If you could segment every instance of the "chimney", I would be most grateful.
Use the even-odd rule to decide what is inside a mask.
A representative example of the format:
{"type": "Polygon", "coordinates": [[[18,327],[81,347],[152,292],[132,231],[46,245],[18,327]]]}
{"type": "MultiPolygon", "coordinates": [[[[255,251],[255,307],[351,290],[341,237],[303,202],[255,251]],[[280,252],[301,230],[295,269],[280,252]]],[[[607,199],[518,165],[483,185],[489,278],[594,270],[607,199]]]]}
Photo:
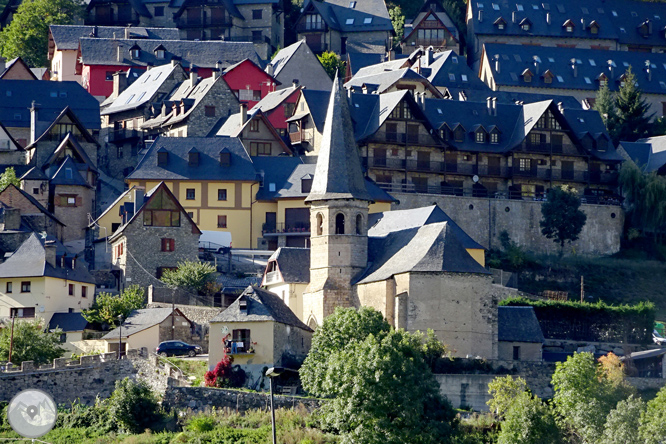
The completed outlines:
{"type": "Polygon", "coordinates": [[[247,120],[247,104],[245,103],[241,103],[240,106],[240,112],[241,126],[245,124],[247,120]]]}
{"type": "Polygon", "coordinates": [[[171,64],[172,66],[176,66],[178,63],[177,57],[176,59],[175,57],[171,59],[171,64]]]}
{"type": "Polygon", "coordinates": [[[61,268],[65,268],[66,266],[66,253],[65,253],[61,256],[60,261],[60,266],[61,268]]]}
{"type": "Polygon", "coordinates": [[[113,90],[112,95],[117,98],[127,87],[127,75],[123,71],[119,71],[113,74],[113,90]]]}
{"type": "Polygon", "coordinates": [[[577,67],[576,60],[577,59],[573,58],[569,61],[571,62],[571,66],[573,73],[573,77],[576,78],[577,78],[577,67]]]}
{"type": "Polygon", "coordinates": [[[650,60],[646,60],[645,63],[645,67],[648,81],[651,81],[652,76],[651,75],[651,64],[650,60]]]}
{"type": "Polygon", "coordinates": [[[565,113],[564,112],[563,102],[558,102],[557,105],[558,109],[561,114],[565,113]]]}
{"type": "Polygon", "coordinates": [[[491,97],[487,97],[487,110],[489,115],[492,115],[492,99],[491,97]]]}
{"type": "Polygon", "coordinates": [[[146,64],[146,71],[150,71],[148,70],[152,69],[152,63],[148,62],[146,64]]]}
{"type": "Polygon", "coordinates": [[[434,50],[432,46],[429,46],[425,51],[425,62],[424,67],[429,67],[433,62],[433,56],[434,50]]]}
{"type": "Polygon", "coordinates": [[[492,103],[493,115],[496,116],[497,114],[497,97],[493,97],[492,99],[492,103]]]}
{"type": "MultiPolygon", "coordinates": [[[[144,201],[145,192],[145,188],[141,187],[135,187],[133,193],[132,199],[134,203],[134,214],[143,205],[144,201]]],[[[133,216],[133,214],[129,216],[133,216]]]]}
{"type": "Polygon", "coordinates": [[[272,63],[269,63],[266,67],[265,71],[268,75],[273,76],[274,74],[274,67],[272,63]]]}
{"type": "Polygon", "coordinates": [[[129,27],[125,27],[124,30],[124,37],[125,39],[129,39],[130,37],[130,31],[129,27]]]}
{"type": "Polygon", "coordinates": [[[648,19],[647,21],[648,25],[648,35],[651,35],[653,31],[653,25],[652,21],[648,19]]]}
{"type": "Polygon", "coordinates": [[[483,11],[481,8],[478,12],[478,21],[480,24],[483,20],[483,11]]]}
{"type": "Polygon", "coordinates": [[[537,56],[533,56],[535,71],[535,76],[539,76],[539,57],[537,56]]]}
{"type": "Polygon", "coordinates": [[[56,260],[56,244],[54,240],[46,240],[44,244],[45,255],[45,259],[46,263],[50,264],[55,269],[57,265],[56,260]]]}
{"type": "Polygon", "coordinates": [[[512,21],[513,23],[517,23],[517,11],[513,11],[512,14],[512,21]]]}
{"type": "Polygon", "coordinates": [[[609,80],[611,80],[611,82],[614,78],[614,72],[613,63],[615,63],[611,60],[608,60],[607,62],[610,76],[609,74],[609,80]]]}
{"type": "Polygon", "coordinates": [[[191,64],[190,65],[190,69],[189,76],[190,86],[192,89],[196,85],[197,79],[197,71],[195,67],[191,64]]]}
{"type": "Polygon", "coordinates": [[[215,69],[213,71],[213,77],[214,79],[218,79],[221,75],[222,74],[221,65],[221,61],[217,61],[215,65],[215,69]]]}
{"type": "Polygon", "coordinates": [[[36,140],[37,132],[38,114],[38,110],[40,105],[33,100],[30,110],[30,114],[31,118],[30,123],[30,143],[32,144],[36,140]]]}
{"type": "Polygon", "coordinates": [[[585,18],[581,18],[581,23],[583,31],[584,30],[586,29],[586,23],[585,18]]]}
{"type": "Polygon", "coordinates": [[[494,56],[495,62],[495,69],[496,73],[500,73],[500,58],[499,54],[497,54],[494,56]]]}
{"type": "Polygon", "coordinates": [[[299,79],[293,79],[292,82],[292,86],[293,88],[297,88],[299,84],[299,79]]]}
{"type": "Polygon", "coordinates": [[[121,51],[121,47],[120,43],[117,47],[117,52],[116,56],[117,62],[121,62],[123,60],[122,57],[121,51]]]}
{"type": "Polygon", "coordinates": [[[547,12],[546,15],[546,22],[549,26],[551,23],[551,17],[550,12],[547,12]]]}
{"type": "Polygon", "coordinates": [[[4,71],[5,67],[5,58],[4,60],[1,56],[0,59],[0,73],[4,71]]]}
{"type": "Polygon", "coordinates": [[[97,37],[98,35],[98,27],[96,26],[94,26],[92,31],[91,34],[92,37],[97,37]]]}

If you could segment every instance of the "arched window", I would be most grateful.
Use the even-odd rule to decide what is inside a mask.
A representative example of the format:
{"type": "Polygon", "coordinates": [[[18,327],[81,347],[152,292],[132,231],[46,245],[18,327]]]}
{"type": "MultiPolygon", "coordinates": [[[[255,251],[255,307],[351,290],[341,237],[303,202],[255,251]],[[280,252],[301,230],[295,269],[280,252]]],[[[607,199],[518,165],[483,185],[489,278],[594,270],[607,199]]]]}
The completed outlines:
{"type": "Polygon", "coordinates": [[[362,226],[363,222],[363,218],[359,213],[356,217],[356,234],[358,235],[362,235],[363,233],[363,228],[362,226]]]}
{"type": "Polygon", "coordinates": [[[343,214],[341,213],[340,213],[336,215],[335,224],[335,233],[338,234],[345,234],[345,219],[343,214]]]}
{"type": "Polygon", "coordinates": [[[321,213],[318,213],[316,216],[316,229],[317,235],[322,235],[323,233],[323,217],[321,213]]]}

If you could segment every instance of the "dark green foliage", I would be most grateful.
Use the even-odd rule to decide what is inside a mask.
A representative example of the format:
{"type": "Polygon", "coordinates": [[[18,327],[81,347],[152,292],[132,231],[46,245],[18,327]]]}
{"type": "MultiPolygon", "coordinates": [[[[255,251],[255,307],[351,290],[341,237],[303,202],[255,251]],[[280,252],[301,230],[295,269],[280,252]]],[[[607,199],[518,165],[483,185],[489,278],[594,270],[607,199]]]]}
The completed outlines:
{"type": "Polygon", "coordinates": [[[615,132],[618,141],[634,141],[642,137],[648,136],[650,131],[650,122],[652,115],[648,113],[649,109],[649,105],[643,96],[641,91],[636,84],[636,79],[630,66],[625,74],[624,85],[621,86],[615,101],[615,106],[617,110],[617,128],[615,132]]]}
{"type": "Polygon", "coordinates": [[[145,382],[141,381],[136,381],[126,378],[120,381],[116,381],[115,389],[108,401],[108,408],[109,414],[115,421],[118,425],[120,429],[132,433],[139,433],[154,426],[156,422],[161,419],[160,411],[156,396],[145,382]]]}
{"type": "MultiPolygon", "coordinates": [[[[13,341],[12,360],[13,364],[19,365],[24,361],[32,361],[37,365],[41,365],[51,363],[54,359],[62,357],[66,350],[61,346],[60,339],[61,331],[49,332],[44,329],[39,320],[30,321],[18,320],[15,321],[13,341]]],[[[0,361],[8,361],[10,344],[11,329],[11,325],[6,325],[5,328],[0,329],[0,361]]]]}
{"type": "Polygon", "coordinates": [[[640,423],[640,437],[644,440],[645,444],[660,444],[666,441],[666,387],[662,387],[655,398],[648,402],[646,410],[641,414],[640,423]]]}
{"type": "Polygon", "coordinates": [[[165,270],[160,280],[172,289],[179,288],[198,293],[204,291],[210,283],[214,282],[216,268],[208,262],[192,261],[183,261],[178,263],[177,269],[173,270],[165,270]]]}
{"type": "Polygon", "coordinates": [[[58,409],[57,421],[55,427],[66,429],[81,429],[90,428],[98,430],[101,433],[107,433],[115,430],[115,420],[110,416],[105,404],[101,399],[97,399],[95,405],[89,406],[76,401],[66,408],[62,406],[58,409]]]}
{"type": "Polygon", "coordinates": [[[611,411],[607,417],[602,437],[598,444],[644,444],[646,441],[640,439],[638,433],[640,418],[645,409],[645,404],[641,398],[630,396],[628,399],[618,402],[616,408],[611,411]]]}
{"type": "Polygon", "coordinates": [[[542,216],[540,223],[542,234],[548,238],[553,240],[560,245],[560,255],[562,255],[565,243],[570,243],[578,239],[578,237],[586,221],[587,217],[584,212],[580,209],[581,202],[575,191],[565,186],[550,188],[547,194],[547,201],[543,203],[541,208],[542,216]]]}
{"type": "Polygon", "coordinates": [[[213,417],[206,415],[197,415],[190,419],[187,425],[186,429],[196,432],[207,432],[212,430],[216,427],[217,423],[213,417]]]}
{"type": "Polygon", "coordinates": [[[7,167],[4,172],[0,176],[0,192],[2,191],[10,185],[13,185],[20,189],[21,180],[16,176],[15,171],[13,167],[7,167]]]}
{"type": "Polygon", "coordinates": [[[505,419],[502,423],[497,442],[499,444],[559,444],[561,441],[560,433],[550,407],[537,397],[531,395],[526,391],[517,396],[507,413],[505,419]]]}
{"type": "Polygon", "coordinates": [[[125,320],[133,310],[144,308],[146,304],[143,288],[137,285],[133,285],[122,291],[120,295],[115,295],[103,292],[97,295],[94,303],[90,309],[84,309],[81,314],[88,322],[101,324],[105,324],[112,328],[119,326],[119,321],[118,316],[122,316],[125,320]]]}
{"type": "Polygon", "coordinates": [[[47,57],[48,49],[48,26],[55,24],[61,25],[74,24],[77,19],[83,15],[82,3],[77,0],[23,0],[11,22],[0,34],[0,54],[7,59],[12,59],[19,56],[31,67],[45,67],[48,63],[47,57]]]}
{"type": "Polygon", "coordinates": [[[595,102],[594,109],[598,111],[614,143],[617,143],[617,135],[618,125],[617,110],[615,104],[615,96],[610,91],[606,83],[598,90],[595,102]]]}
{"type": "Polygon", "coordinates": [[[393,26],[396,35],[394,38],[394,45],[399,45],[404,33],[405,17],[400,6],[396,5],[388,10],[393,26]]]}
{"type": "Polygon", "coordinates": [[[661,241],[666,230],[666,178],[658,175],[654,172],[649,174],[643,173],[641,169],[632,162],[624,162],[621,168],[619,179],[623,194],[625,198],[625,205],[628,210],[627,215],[632,227],[643,233],[652,235],[661,241]]]}
{"type": "Polygon", "coordinates": [[[603,302],[591,303],[586,302],[533,300],[522,297],[513,297],[499,302],[503,306],[533,306],[544,335],[546,338],[606,342],[639,343],[650,343],[655,317],[655,305],[650,302],[643,302],[633,305],[622,305],[612,306],[603,302]]]}
{"type": "Polygon", "coordinates": [[[335,53],[331,51],[327,51],[318,56],[318,58],[323,67],[331,79],[334,79],[337,72],[340,78],[344,79],[346,70],[344,61],[341,60],[339,56],[335,53]]]}

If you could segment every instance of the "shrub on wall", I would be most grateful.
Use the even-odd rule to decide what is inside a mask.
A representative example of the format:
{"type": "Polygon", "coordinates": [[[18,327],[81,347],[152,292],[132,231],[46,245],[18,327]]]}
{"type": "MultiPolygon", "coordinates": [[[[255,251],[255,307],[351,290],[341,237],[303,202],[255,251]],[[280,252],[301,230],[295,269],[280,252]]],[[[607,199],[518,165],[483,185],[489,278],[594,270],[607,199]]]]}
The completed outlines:
{"type": "Polygon", "coordinates": [[[508,306],[533,306],[544,336],[549,339],[555,339],[600,342],[634,343],[645,344],[651,342],[656,312],[654,304],[650,302],[643,302],[633,305],[609,305],[601,301],[596,303],[568,301],[553,301],[533,300],[522,297],[514,297],[502,301],[499,305],[508,306]]]}

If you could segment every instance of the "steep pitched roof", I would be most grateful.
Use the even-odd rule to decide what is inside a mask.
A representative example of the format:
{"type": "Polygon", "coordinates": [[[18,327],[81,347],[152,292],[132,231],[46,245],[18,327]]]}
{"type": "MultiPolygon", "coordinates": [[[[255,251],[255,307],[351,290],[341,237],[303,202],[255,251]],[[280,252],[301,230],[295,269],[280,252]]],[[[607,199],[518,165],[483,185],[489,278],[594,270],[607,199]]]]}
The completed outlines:
{"type": "Polygon", "coordinates": [[[390,71],[384,71],[376,74],[366,75],[362,72],[358,74],[351,79],[343,86],[348,89],[350,88],[359,89],[365,86],[369,91],[381,94],[383,93],[399,82],[409,81],[422,83],[427,89],[437,97],[441,97],[441,93],[423,76],[410,68],[403,68],[390,71]]]}
{"type": "Polygon", "coordinates": [[[141,66],[171,64],[171,59],[176,59],[184,66],[193,65],[197,67],[215,68],[217,61],[221,62],[220,68],[225,68],[245,59],[249,59],[261,66],[261,62],[251,42],[230,42],[209,40],[205,41],[185,40],[168,40],[81,38],[79,53],[82,65],[141,66]],[[156,46],[160,44],[166,48],[164,59],[158,59],[154,50],[156,46]],[[129,50],[133,45],[140,48],[139,58],[131,58],[129,50]]]}
{"type": "Polygon", "coordinates": [[[348,0],[327,0],[323,1],[313,0],[306,0],[303,4],[302,11],[307,11],[311,7],[315,9],[322,17],[326,24],[333,29],[347,33],[354,32],[385,31],[394,32],[387,8],[384,0],[377,0],[357,1],[352,8],[348,0]]]}
{"type": "Polygon", "coordinates": [[[24,69],[25,72],[29,73],[33,80],[39,80],[32,70],[28,66],[21,57],[17,57],[6,63],[5,68],[0,74],[0,80],[11,72],[12,69],[17,69],[21,65],[24,69]]]}
{"type": "Polygon", "coordinates": [[[251,121],[255,119],[261,120],[263,124],[273,136],[274,140],[282,148],[285,153],[291,154],[293,153],[290,147],[286,144],[273,125],[263,112],[259,109],[253,109],[247,116],[245,123],[241,125],[241,114],[237,113],[229,116],[225,122],[216,133],[217,136],[240,137],[243,131],[243,130],[249,126],[251,121]]]}
{"type": "Polygon", "coordinates": [[[489,274],[477,261],[473,259],[465,249],[449,223],[445,222],[439,222],[408,229],[390,232],[384,236],[368,238],[368,267],[358,279],[357,283],[361,284],[385,280],[396,274],[411,272],[439,272],[489,274]]]}
{"type": "Polygon", "coordinates": [[[71,149],[74,155],[79,162],[86,165],[91,170],[95,172],[99,172],[89,157],[76,138],[70,131],[63,139],[54,151],[44,163],[44,167],[50,165],[57,161],[58,157],[62,155],[68,148],[71,149]]]}
{"type": "MultiPolygon", "coordinates": [[[[49,25],[49,38],[58,50],[74,50],[78,49],[80,38],[103,38],[108,39],[115,38],[124,38],[126,31],[131,39],[177,40],[180,39],[178,28],[156,28],[134,27],[110,26],[93,26],[71,25],[49,25]]],[[[49,48],[50,52],[56,48],[49,48]]]]}
{"type": "Polygon", "coordinates": [[[659,136],[649,138],[641,139],[635,142],[621,142],[620,144],[631,160],[635,162],[637,166],[647,173],[660,170],[666,165],[666,136],[659,136]]]}
{"type": "Polygon", "coordinates": [[[277,265],[284,282],[293,283],[309,283],[310,279],[310,271],[309,267],[310,259],[310,248],[302,248],[280,247],[275,252],[269,259],[269,261],[275,261],[277,265]]]}
{"type": "Polygon", "coordinates": [[[260,109],[263,113],[269,113],[286,101],[290,97],[301,89],[301,86],[292,87],[279,90],[272,92],[268,94],[251,109],[250,112],[253,112],[260,109]]]}
{"type": "MultiPolygon", "coordinates": [[[[33,205],[42,213],[60,225],[65,226],[54,214],[50,212],[38,201],[34,197],[12,184],[11,184],[0,193],[0,202],[2,202],[9,207],[12,207],[14,204],[10,198],[4,199],[2,194],[10,195],[10,191],[14,190],[19,193],[33,205]]],[[[28,175],[29,172],[20,178],[24,180],[28,175]]],[[[36,170],[40,172],[42,171],[33,167],[30,171],[36,170]]],[[[47,179],[45,175],[42,179],[47,179]]]]}
{"type": "MultiPolygon", "coordinates": [[[[170,317],[174,312],[174,315],[182,317],[189,320],[178,308],[147,308],[132,311],[122,325],[122,337],[124,338],[160,324],[170,317]]],[[[115,328],[101,338],[106,340],[119,339],[121,333],[119,328],[115,328]]]]}
{"type": "Polygon", "coordinates": [[[354,137],[351,116],[346,96],[336,75],[330,97],[326,120],[319,153],[315,175],[310,193],[306,199],[308,201],[335,199],[348,199],[371,200],[365,184],[357,147],[354,137]]]}
{"type": "Polygon", "coordinates": [[[273,74],[275,77],[279,75],[280,71],[286,66],[294,55],[302,45],[307,45],[305,40],[300,40],[280,50],[272,59],[269,63],[273,66],[273,74]]]}
{"type": "Polygon", "coordinates": [[[180,138],[158,137],[141,160],[134,171],[127,177],[132,180],[181,180],[256,181],[256,172],[249,156],[239,139],[226,137],[202,138],[180,138]],[[199,152],[199,165],[190,167],[187,154],[192,147],[196,147],[199,152]],[[220,162],[220,153],[223,149],[230,153],[230,166],[223,166],[220,162]],[[158,165],[158,150],[166,150],[168,154],[168,161],[166,165],[158,165]]]}
{"type": "Polygon", "coordinates": [[[60,258],[68,253],[63,245],[56,241],[56,248],[57,266],[54,267],[46,261],[46,254],[44,244],[44,240],[40,238],[33,232],[10,257],[0,265],[0,278],[49,277],[64,279],[71,281],[81,282],[95,284],[95,278],[88,272],[87,268],[81,261],[77,261],[75,269],[72,269],[72,256],[66,256],[70,258],[65,261],[65,268],[62,267],[60,258]]]}
{"type": "Polygon", "coordinates": [[[318,131],[323,132],[327,109],[328,102],[330,97],[330,91],[323,91],[303,89],[301,93],[308,106],[314,123],[318,131]]]}
{"type": "Polygon", "coordinates": [[[278,296],[271,292],[253,286],[249,286],[236,301],[208,322],[210,323],[229,322],[254,322],[269,321],[276,322],[296,327],[309,332],[314,331],[303,323],[284,303],[278,296]],[[247,303],[247,310],[241,310],[240,302],[243,298],[247,303]]]}
{"type": "Polygon", "coordinates": [[[81,175],[80,175],[76,164],[71,157],[67,155],[56,172],[50,180],[50,185],[69,185],[91,187],[81,175]]]}
{"type": "Polygon", "coordinates": [[[522,307],[500,306],[498,309],[498,340],[505,342],[514,342],[543,343],[545,340],[540,326],[535,313],[533,307],[522,307]]]}
{"type": "Polygon", "coordinates": [[[397,210],[371,214],[369,215],[368,226],[370,227],[368,231],[368,236],[377,237],[384,236],[392,232],[419,227],[434,223],[447,222],[454,233],[465,249],[484,249],[484,247],[474,240],[461,228],[437,205],[429,206],[406,210],[397,210]]]}
{"type": "Polygon", "coordinates": [[[75,332],[82,331],[90,324],[85,320],[80,312],[71,313],[67,312],[62,313],[54,313],[49,322],[49,330],[51,331],[58,328],[65,332],[75,332]]]}

